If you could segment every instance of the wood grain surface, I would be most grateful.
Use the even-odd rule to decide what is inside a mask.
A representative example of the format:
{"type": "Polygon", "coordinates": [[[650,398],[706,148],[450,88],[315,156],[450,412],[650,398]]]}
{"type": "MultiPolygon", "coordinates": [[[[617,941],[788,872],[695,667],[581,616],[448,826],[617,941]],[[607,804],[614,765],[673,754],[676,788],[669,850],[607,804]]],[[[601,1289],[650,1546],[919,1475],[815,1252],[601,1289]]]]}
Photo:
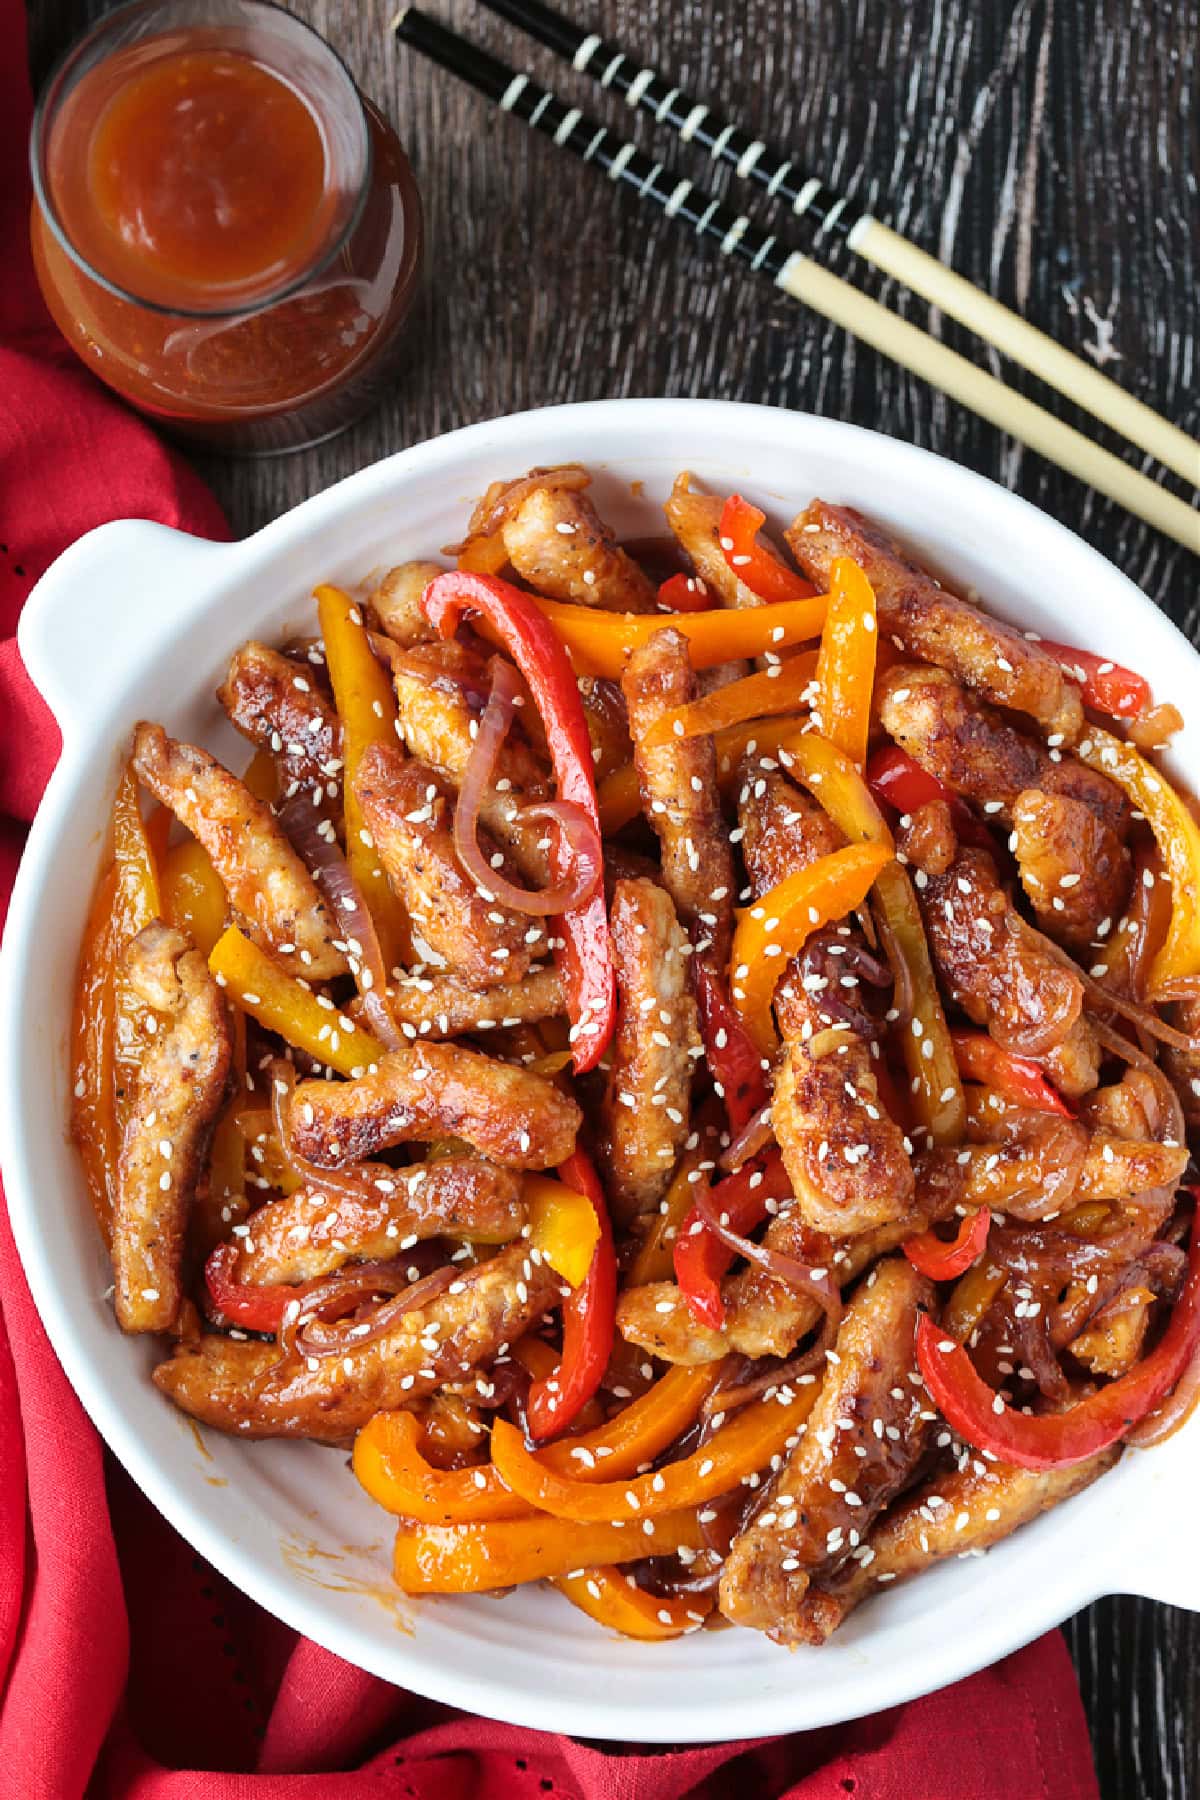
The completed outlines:
{"type": "MultiPolygon", "coordinates": [[[[804,159],[831,183],[859,188],[877,213],[1107,371],[1186,430],[1200,432],[1200,244],[1196,97],[1199,0],[625,0],[562,0],[578,17],[804,159]]],[[[723,267],[686,234],[396,47],[387,29],[396,0],[291,0],[337,46],[364,88],[395,120],[414,162],[428,210],[429,273],[410,371],[383,409],[339,440],[294,457],[256,463],[205,460],[203,468],[240,534],[379,456],[474,420],[563,401],[614,395],[699,395],[758,401],[853,420],[936,450],[1013,488],[1084,535],[1199,639],[1198,560],[770,289],[723,267]]],[[[1200,1798],[1200,1618],[1138,1599],[1102,1600],[1066,1626],[1088,1708],[1104,1800],[1200,1798]]],[[[591,109],[633,124],[628,111],[514,36],[468,0],[427,0],[428,8],[591,109]]],[[[35,77],[101,7],[92,0],[31,0],[35,77]]],[[[1121,443],[988,352],[993,371],[1121,452],[1121,443]]],[[[928,309],[894,293],[842,250],[836,267],[923,325],[928,309]]],[[[661,151],[694,178],[721,188],[706,157],[668,144],[661,151]]],[[[654,142],[648,120],[637,120],[638,139],[654,142]]],[[[1182,1496],[1184,1531],[1194,1496],[1182,1496]]]]}

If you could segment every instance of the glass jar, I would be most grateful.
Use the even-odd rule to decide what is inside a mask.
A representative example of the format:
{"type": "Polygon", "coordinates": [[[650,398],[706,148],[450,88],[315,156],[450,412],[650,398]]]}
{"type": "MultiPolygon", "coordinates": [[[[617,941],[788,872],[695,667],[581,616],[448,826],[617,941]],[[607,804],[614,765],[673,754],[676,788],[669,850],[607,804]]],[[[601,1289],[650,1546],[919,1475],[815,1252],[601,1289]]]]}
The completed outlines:
{"type": "Polygon", "coordinates": [[[267,0],[134,0],[103,17],[58,65],[38,103],[32,131],[33,252],[40,285],[58,326],[92,371],[133,405],[180,436],[250,455],[299,448],[342,430],[381,397],[401,359],[421,265],[423,212],[409,165],[394,130],[356,88],[340,59],[310,27],[267,0]]]}

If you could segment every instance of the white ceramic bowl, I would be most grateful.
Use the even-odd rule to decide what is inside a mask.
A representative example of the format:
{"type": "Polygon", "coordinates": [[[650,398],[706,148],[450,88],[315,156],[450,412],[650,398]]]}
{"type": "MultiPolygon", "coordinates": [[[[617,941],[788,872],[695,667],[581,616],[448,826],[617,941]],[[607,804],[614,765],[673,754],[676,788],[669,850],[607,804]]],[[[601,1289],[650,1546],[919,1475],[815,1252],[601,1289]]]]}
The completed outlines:
{"type": "Polygon", "coordinates": [[[816,1727],[870,1713],[950,1682],[1006,1654],[1101,1594],[1127,1590],[1200,1609],[1200,1550],[1176,1529],[1179,1505],[1200,1486],[1200,1417],[1159,1450],[1127,1456],[1112,1475],[983,1557],[954,1561],[863,1606],[823,1649],[786,1653],[749,1631],[720,1631],[653,1647],[615,1639],[549,1591],[411,1603],[396,1595],[389,1579],[390,1521],[358,1490],[342,1455],[306,1444],[243,1443],[195,1429],[149,1383],[156,1346],[120,1335],[105,1297],[110,1274],[66,1131],[68,1022],[77,949],[120,758],[134,722],[145,715],[221,754],[235,747],[213,695],[227,656],[240,641],[311,623],[310,587],[321,578],[346,583],[459,538],[471,502],[493,478],[573,458],[594,469],[599,507],[625,533],[654,531],[674,473],[688,466],[718,489],[740,488],[783,522],[814,495],[858,505],[898,529],[942,570],[1021,624],[1128,660],[1193,716],[1170,761],[1200,791],[1197,653],[1131,583],[1071,533],[999,487],[920,450],[847,425],[764,408],[697,401],[630,400],[565,407],[471,427],[366,469],[238,544],[212,545],[145,522],[109,523],[78,543],[44,576],[21,618],[20,649],[63,729],[63,752],[29,839],[12,904],[0,972],[0,1143],[13,1227],[34,1296],[53,1344],[89,1415],[130,1474],[186,1539],[243,1591],[330,1650],[400,1686],[516,1723],[600,1738],[685,1742],[816,1727]]]}

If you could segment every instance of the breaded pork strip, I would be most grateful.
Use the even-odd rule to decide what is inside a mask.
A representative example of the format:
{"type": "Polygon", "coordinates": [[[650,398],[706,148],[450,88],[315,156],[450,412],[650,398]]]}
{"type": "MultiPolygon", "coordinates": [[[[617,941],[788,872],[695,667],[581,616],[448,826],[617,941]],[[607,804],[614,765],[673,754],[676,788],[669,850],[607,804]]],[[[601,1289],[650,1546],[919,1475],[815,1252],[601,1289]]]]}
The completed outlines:
{"type": "Polygon", "coordinates": [[[390,569],[367,596],[367,605],[387,637],[404,648],[433,641],[437,635],[421,607],[421,597],[429,583],[444,571],[441,565],[430,561],[414,560],[390,569]]]}
{"type": "Polygon", "coordinates": [[[880,719],[890,736],[931,774],[968,800],[1010,825],[1018,796],[1029,788],[1077,799],[1121,840],[1129,834],[1131,806],[1121,789],[1107,777],[1060,749],[1056,758],[1042,743],[1012,726],[1002,716],[975,698],[960,682],[940,668],[905,663],[886,670],[879,681],[880,719]]]}
{"type": "Polygon", "coordinates": [[[321,1167],[335,1168],[359,1161],[402,1142],[458,1136],[493,1161],[516,1168],[541,1169],[562,1163],[573,1151],[581,1115],[576,1103],[545,1077],[455,1044],[422,1042],[382,1055],[375,1071],[344,1082],[305,1081],[296,1088],[291,1107],[292,1132],[298,1152],[321,1167]]]}
{"type": "MultiPolygon", "coordinates": [[[[398,733],[411,756],[442,771],[457,789],[463,779],[474,743],[473,732],[476,717],[461,688],[445,676],[444,651],[458,647],[434,644],[391,657],[391,669],[398,707],[398,733]]],[[[529,803],[550,798],[551,788],[529,746],[510,733],[499,753],[494,773],[480,805],[480,823],[512,855],[524,878],[540,887],[549,881],[548,833],[543,821],[525,823],[520,808],[529,803]]]]}
{"type": "MultiPolygon", "coordinates": [[[[706,584],[721,606],[746,607],[761,605],[762,601],[739,577],[728,561],[720,544],[720,522],[725,503],[723,495],[706,492],[688,470],[678,475],[663,509],[669,526],[696,573],[706,584]]],[[[759,544],[785,567],[784,560],[767,537],[760,533],[759,544]]]]}
{"type": "Polygon", "coordinates": [[[529,971],[519,983],[480,989],[467,986],[449,972],[438,970],[402,978],[389,989],[389,1009],[405,1036],[444,1039],[463,1034],[534,1022],[552,1017],[565,1010],[561,979],[556,968],[546,965],[529,971]]]}
{"type": "Polygon", "coordinates": [[[687,939],[680,927],[671,898],[664,889],[649,881],[618,881],[610,918],[619,1006],[607,1088],[602,1105],[602,1131],[597,1147],[609,1200],[622,1224],[655,1207],[665,1192],[689,1131],[693,1055],[700,1047],[696,1008],[688,977],[687,939]]]}
{"type": "MultiPolygon", "coordinates": [[[[848,1237],[905,1216],[912,1202],[913,1178],[903,1134],[888,1115],[879,1095],[869,1040],[853,1027],[854,1011],[843,1012],[841,1005],[859,993],[850,953],[865,946],[856,928],[829,940],[818,970],[801,954],[788,964],[776,995],[776,1010],[784,1040],[784,1052],[776,1073],[771,1118],[795,1196],[795,1212],[805,1226],[837,1238],[848,1237]]],[[[845,840],[828,814],[780,773],[749,764],[738,801],[744,854],[755,897],[760,898],[788,875],[843,846],[845,840]]],[[[770,1233],[788,1228],[781,1220],[769,1228],[770,1233]]]]}
{"type": "MultiPolygon", "coordinates": [[[[1191,1124],[1200,1123],[1200,1052],[1179,1051],[1172,1049],[1166,1052],[1165,1059],[1166,1068],[1180,1095],[1186,1117],[1191,1124]]],[[[1177,1029],[1192,1037],[1200,1038],[1200,996],[1180,1001],[1172,1010],[1172,1021],[1177,1029]]]]}
{"type": "Polygon", "coordinates": [[[538,592],[559,600],[630,613],[647,613],[656,609],[656,588],[636,562],[623,550],[587,495],[580,491],[548,485],[531,489],[503,522],[500,532],[514,570],[538,592]]]}
{"type": "Polygon", "coordinates": [[[347,971],[346,957],[334,947],[339,932],[310,874],[268,806],[254,797],[240,780],[202,749],[170,738],[160,726],[143,722],[134,730],[133,765],[139,779],[203,845],[247,929],[289,972],[313,979],[327,979],[347,971]]]}
{"type": "Polygon", "coordinates": [[[1012,842],[1023,885],[1039,923],[1048,936],[1080,954],[1124,912],[1131,885],[1131,859],[1117,837],[1079,798],[1031,789],[1019,795],[1013,810],[1012,842]]]}
{"type": "Polygon", "coordinates": [[[879,630],[893,638],[907,654],[942,667],[995,705],[1024,712],[1067,744],[1074,742],[1084,721],[1079,688],[1068,680],[1053,657],[1013,628],[952,594],[909,558],[888,533],[855,510],[816,499],[784,534],[801,569],[819,587],[828,589],[835,559],[847,555],[863,568],[876,592],[879,630]]]}
{"type": "Polygon", "coordinates": [[[328,798],[338,797],[342,764],[342,725],[335,709],[315,685],[311,669],[252,639],[235,651],[217,696],[235,727],[254,744],[275,754],[282,769],[285,789],[325,790],[328,798]]]}
{"type": "Polygon", "coordinates": [[[296,1284],[325,1276],[352,1260],[385,1259],[399,1255],[415,1241],[443,1235],[470,1242],[506,1243],[519,1234],[526,1218],[519,1174],[479,1158],[449,1155],[397,1170],[385,1164],[359,1165],[356,1173],[366,1178],[361,1197],[308,1184],[287,1196],[270,1201],[248,1218],[246,1235],[240,1239],[234,1279],[254,1284],[296,1284]]]}
{"type": "Polygon", "coordinates": [[[130,942],[125,951],[125,970],[135,991],[160,1017],[142,1055],[119,1153],[112,1234],[116,1316],[123,1330],[132,1332],[169,1330],[176,1321],[182,1296],[182,1261],[187,1219],[213,1127],[225,1094],[231,1059],[231,1034],[224,1000],[201,955],[180,932],[154,920],[130,942]]]}
{"type": "Polygon", "coordinates": [[[668,710],[692,702],[698,691],[684,634],[669,628],[656,632],[631,655],[622,682],[628,713],[643,812],[660,840],[663,880],[680,916],[719,967],[727,962],[732,938],[734,887],[733,861],[717,788],[715,751],[710,733],[677,738],[650,749],[645,742],[646,734],[668,710]]]}
{"type": "Polygon", "coordinates": [[[493,1358],[503,1346],[514,1341],[561,1298],[561,1283],[532,1247],[518,1242],[456,1279],[450,1288],[398,1318],[383,1335],[357,1345],[349,1338],[345,1351],[312,1361],[296,1356],[282,1361],[276,1344],[236,1340],[211,1333],[180,1349],[153,1372],[156,1385],[184,1412],[215,1428],[251,1438],[290,1437],[337,1441],[355,1432],[378,1411],[404,1407],[493,1358]]]}
{"type": "MultiPolygon", "coordinates": [[[[546,950],[544,922],[514,913],[483,894],[458,859],[453,836],[453,795],[448,779],[428,764],[405,758],[394,745],[375,743],[365,751],[355,777],[354,790],[388,878],[424,942],[445,959],[450,972],[466,984],[486,988],[496,984],[519,982],[527,974],[537,949],[546,950]]],[[[481,833],[480,844],[486,857],[495,852],[495,843],[481,833]]]]}
{"type": "Polygon", "coordinates": [[[976,1024],[984,1026],[1005,1049],[1037,1059],[1064,1094],[1074,1098],[1096,1087],[1100,1053],[1090,1025],[1082,1014],[1083,988],[1077,975],[1012,907],[999,882],[992,857],[978,849],[962,849],[945,875],[928,877],[919,897],[933,960],[950,994],[976,1024]]]}
{"type": "Polygon", "coordinates": [[[863,1542],[834,1574],[818,1576],[796,1610],[793,1642],[821,1645],[852,1610],[878,1588],[919,1573],[947,1557],[988,1550],[1023,1525],[1090,1485],[1116,1462],[1120,1447],[1112,1447],[1081,1463],[1053,1471],[1033,1471],[971,1457],[962,1469],[951,1469],[930,1478],[890,1507],[863,1542]]]}
{"type": "Polygon", "coordinates": [[[838,1330],[835,1354],[802,1437],[775,1482],[766,1508],[734,1542],[720,1578],[720,1611],[735,1623],[763,1630],[777,1643],[804,1642],[801,1607],[811,1582],[830,1578],[855,1553],[877,1516],[911,1476],[925,1448],[934,1414],[916,1372],[915,1339],[918,1309],[932,1300],[932,1286],[900,1256],[882,1262],[857,1292],[838,1330]]]}

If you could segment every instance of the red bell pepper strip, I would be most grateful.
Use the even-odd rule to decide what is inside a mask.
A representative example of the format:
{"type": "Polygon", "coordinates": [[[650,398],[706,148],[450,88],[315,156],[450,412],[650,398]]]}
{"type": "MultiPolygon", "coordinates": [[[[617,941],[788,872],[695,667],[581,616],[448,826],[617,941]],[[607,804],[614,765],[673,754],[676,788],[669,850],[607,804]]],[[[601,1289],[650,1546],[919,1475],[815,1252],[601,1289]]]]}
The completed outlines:
{"type": "Polygon", "coordinates": [[[788,568],[757,541],[757,534],[765,523],[765,514],[735,493],[724,503],[719,526],[720,546],[728,565],[741,582],[763,602],[789,601],[813,596],[817,590],[802,576],[788,568]]]}
{"type": "MultiPolygon", "coordinates": [[[[725,1309],[720,1290],[720,1281],[734,1259],[734,1253],[707,1229],[699,1213],[693,1208],[681,1227],[674,1249],[674,1265],[677,1282],[694,1317],[702,1324],[718,1331],[725,1323],[725,1309]]],[[[758,1224],[767,1213],[768,1201],[789,1199],[793,1192],[778,1150],[772,1150],[726,1178],[713,1190],[712,1199],[735,1233],[744,1236],[758,1224]]]]}
{"type": "Polygon", "coordinates": [[[1040,647],[1054,657],[1066,673],[1081,684],[1083,701],[1089,706],[1117,718],[1133,718],[1149,710],[1154,701],[1149,683],[1139,674],[1096,654],[1053,641],[1042,640],[1040,647]]]}
{"type": "Polygon", "coordinates": [[[953,1239],[943,1241],[931,1229],[905,1242],[903,1246],[905,1256],[918,1271],[935,1281],[952,1279],[962,1274],[978,1260],[986,1245],[991,1217],[989,1208],[984,1206],[972,1215],[964,1217],[953,1239]]]}
{"type": "Polygon", "coordinates": [[[865,771],[867,783],[877,800],[888,805],[900,814],[911,814],[923,805],[939,800],[948,804],[956,833],[964,842],[995,850],[995,841],[985,825],[978,820],[962,797],[926,770],[898,745],[890,744],[880,749],[870,758],[865,771]]]}
{"type": "Polygon", "coordinates": [[[702,957],[693,960],[700,1028],[708,1066],[721,1091],[730,1128],[736,1136],[769,1100],[769,1093],[761,1056],[732,1003],[723,979],[702,957]]]}
{"type": "Polygon", "coordinates": [[[240,1252],[235,1244],[224,1241],[213,1250],[205,1264],[205,1280],[213,1305],[229,1322],[246,1329],[266,1333],[279,1333],[287,1305],[303,1298],[317,1283],[311,1282],[296,1285],[241,1283],[233,1273],[240,1252]]]}
{"type": "Polygon", "coordinates": [[[1074,1111],[1035,1062],[1005,1050],[985,1032],[956,1029],[951,1031],[951,1039],[960,1073],[964,1079],[977,1081],[994,1088],[1015,1104],[1073,1119],[1074,1111]]]}
{"type": "Polygon", "coordinates": [[[526,1415],[530,1435],[539,1441],[557,1436],[570,1424],[596,1392],[608,1366],[614,1344],[617,1283],[617,1266],[610,1219],[603,1188],[590,1158],[578,1147],[556,1171],[564,1184],[592,1201],[600,1227],[600,1235],[586,1276],[562,1303],[563,1341],[561,1360],[553,1374],[532,1384],[529,1391],[526,1415]]]}
{"type": "Polygon", "coordinates": [[[715,604],[705,583],[700,577],[677,572],[661,583],[657,595],[658,604],[667,610],[679,612],[710,610],[715,604]]]}
{"type": "Polygon", "coordinates": [[[920,1317],[916,1342],[918,1361],[928,1393],[949,1424],[966,1442],[1008,1464],[1035,1469],[1054,1469],[1077,1463],[1115,1443],[1167,1395],[1180,1379],[1200,1346],[1200,1211],[1193,1217],[1187,1275],[1165,1331],[1157,1346],[1128,1372],[1059,1414],[1030,1415],[1012,1410],[979,1376],[965,1350],[948,1338],[928,1314],[920,1317]]]}
{"type": "MultiPolygon", "coordinates": [[[[422,606],[433,627],[445,638],[452,636],[464,611],[482,615],[510,652],[530,690],[543,722],[560,798],[579,806],[600,833],[590,740],[574,672],[562,641],[532,598],[498,577],[454,570],[438,577],[423,591],[422,606]]],[[[560,918],[562,947],[556,951],[567,993],[575,1071],[581,1074],[595,1067],[611,1039],[616,1017],[615,977],[602,883],[588,901],[560,918]]],[[[561,833],[554,832],[551,880],[564,879],[566,850],[561,833]]]]}

